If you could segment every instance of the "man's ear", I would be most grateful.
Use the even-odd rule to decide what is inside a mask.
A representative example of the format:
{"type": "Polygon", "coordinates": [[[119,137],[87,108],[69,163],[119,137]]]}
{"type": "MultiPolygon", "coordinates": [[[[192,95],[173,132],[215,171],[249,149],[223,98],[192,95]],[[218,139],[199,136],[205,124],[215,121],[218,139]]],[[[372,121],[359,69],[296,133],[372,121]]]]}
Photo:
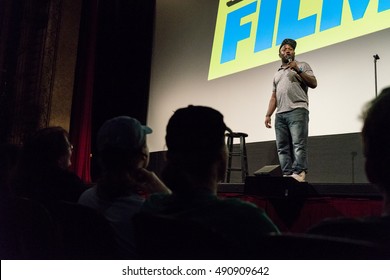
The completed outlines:
{"type": "Polygon", "coordinates": [[[218,179],[223,182],[225,179],[227,168],[227,158],[228,156],[226,146],[220,151],[217,171],[218,173],[218,179]]]}
{"type": "Polygon", "coordinates": [[[142,162],[142,167],[145,168],[148,166],[150,158],[150,156],[147,146],[144,146],[141,151],[139,157],[141,164],[142,162]]]}

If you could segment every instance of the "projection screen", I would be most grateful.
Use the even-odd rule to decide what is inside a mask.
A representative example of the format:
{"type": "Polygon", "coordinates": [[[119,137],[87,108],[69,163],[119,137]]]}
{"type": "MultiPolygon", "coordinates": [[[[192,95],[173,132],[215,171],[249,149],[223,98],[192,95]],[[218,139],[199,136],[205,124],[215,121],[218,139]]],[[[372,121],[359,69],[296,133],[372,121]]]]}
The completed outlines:
{"type": "Polygon", "coordinates": [[[281,64],[278,54],[279,45],[284,38],[292,38],[297,41],[296,60],[309,62],[318,80],[318,88],[309,91],[310,112],[309,135],[314,136],[360,132],[362,123],[359,117],[365,104],[376,96],[375,85],[379,90],[390,85],[389,51],[390,41],[390,0],[244,0],[232,2],[225,0],[156,0],[155,28],[147,124],[155,130],[148,138],[150,152],[165,150],[165,128],[169,118],[176,109],[190,104],[210,106],[222,111],[228,126],[234,130],[248,133],[248,143],[275,140],[274,130],[265,128],[264,120],[272,88],[272,77],[281,64]]]}

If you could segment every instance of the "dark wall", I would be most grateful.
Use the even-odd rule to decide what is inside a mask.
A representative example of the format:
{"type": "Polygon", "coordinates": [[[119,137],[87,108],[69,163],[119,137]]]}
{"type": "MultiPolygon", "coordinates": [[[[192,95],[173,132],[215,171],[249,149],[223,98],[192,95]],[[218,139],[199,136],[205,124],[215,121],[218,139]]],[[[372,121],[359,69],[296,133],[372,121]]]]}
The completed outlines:
{"type": "MultiPolygon", "coordinates": [[[[306,180],[310,183],[338,183],[349,184],[354,183],[359,184],[368,182],[365,175],[364,166],[364,157],[362,153],[361,138],[361,133],[352,133],[346,134],[309,137],[308,149],[309,157],[309,168],[306,180]]],[[[246,143],[248,159],[249,176],[253,176],[253,172],[267,165],[273,165],[278,164],[278,160],[275,141],[268,141],[266,142],[246,143]]],[[[164,159],[163,152],[152,153],[150,166],[156,173],[160,174],[164,166],[164,159]]],[[[241,183],[240,172],[232,172],[231,183],[241,183]]],[[[238,156],[232,165],[237,167],[238,156]]]]}
{"type": "MultiPolygon", "coordinates": [[[[306,178],[308,182],[315,183],[367,183],[364,168],[364,157],[362,152],[361,137],[361,133],[349,133],[347,134],[317,136],[309,137],[308,144],[308,173],[306,178]]],[[[248,152],[249,170],[250,174],[265,165],[278,164],[275,141],[268,141],[270,142],[251,143],[247,145],[248,152]]]]}
{"type": "Polygon", "coordinates": [[[96,74],[93,109],[93,119],[98,127],[106,119],[122,114],[130,115],[137,118],[142,122],[146,121],[148,101],[151,60],[153,33],[155,0],[144,0],[120,1],[104,0],[99,2],[99,15],[97,43],[96,74]]]}
{"type": "Polygon", "coordinates": [[[115,116],[126,115],[139,119],[142,123],[146,123],[149,92],[150,73],[154,23],[155,0],[101,0],[99,4],[99,11],[96,56],[96,70],[93,103],[92,126],[92,148],[94,150],[97,131],[104,121],[115,116]]]}

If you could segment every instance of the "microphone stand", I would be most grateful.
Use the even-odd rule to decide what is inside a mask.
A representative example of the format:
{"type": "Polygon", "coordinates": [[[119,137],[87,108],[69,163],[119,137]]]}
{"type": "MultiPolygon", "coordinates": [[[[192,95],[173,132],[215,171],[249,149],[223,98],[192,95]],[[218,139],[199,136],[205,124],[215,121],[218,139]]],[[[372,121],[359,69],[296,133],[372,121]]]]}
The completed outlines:
{"type": "Polygon", "coordinates": [[[377,97],[377,60],[378,60],[381,58],[377,55],[379,54],[375,54],[374,56],[373,54],[374,60],[374,67],[375,83],[375,97],[377,97]]]}

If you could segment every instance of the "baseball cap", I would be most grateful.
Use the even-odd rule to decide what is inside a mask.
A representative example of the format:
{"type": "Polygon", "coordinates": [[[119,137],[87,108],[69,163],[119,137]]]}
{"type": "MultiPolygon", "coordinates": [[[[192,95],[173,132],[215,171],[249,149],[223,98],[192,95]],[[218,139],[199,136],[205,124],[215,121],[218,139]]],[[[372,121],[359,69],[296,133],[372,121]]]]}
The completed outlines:
{"type": "Polygon", "coordinates": [[[146,135],[152,133],[152,129],[150,127],[142,125],[137,119],[126,116],[119,116],[114,118],[110,119],[103,123],[101,127],[98,132],[97,141],[97,147],[99,151],[110,149],[117,149],[129,151],[134,151],[140,148],[144,143],[146,135]]]}
{"type": "Polygon", "coordinates": [[[292,39],[287,38],[283,40],[280,46],[279,51],[284,45],[288,44],[289,45],[295,50],[297,43],[296,41],[292,39]]]}
{"type": "Polygon", "coordinates": [[[224,122],[222,113],[210,107],[189,105],[188,107],[178,109],[173,114],[168,123],[166,130],[166,143],[169,152],[181,152],[195,152],[206,153],[220,148],[224,144],[225,138],[225,133],[229,129],[224,122]]]}

